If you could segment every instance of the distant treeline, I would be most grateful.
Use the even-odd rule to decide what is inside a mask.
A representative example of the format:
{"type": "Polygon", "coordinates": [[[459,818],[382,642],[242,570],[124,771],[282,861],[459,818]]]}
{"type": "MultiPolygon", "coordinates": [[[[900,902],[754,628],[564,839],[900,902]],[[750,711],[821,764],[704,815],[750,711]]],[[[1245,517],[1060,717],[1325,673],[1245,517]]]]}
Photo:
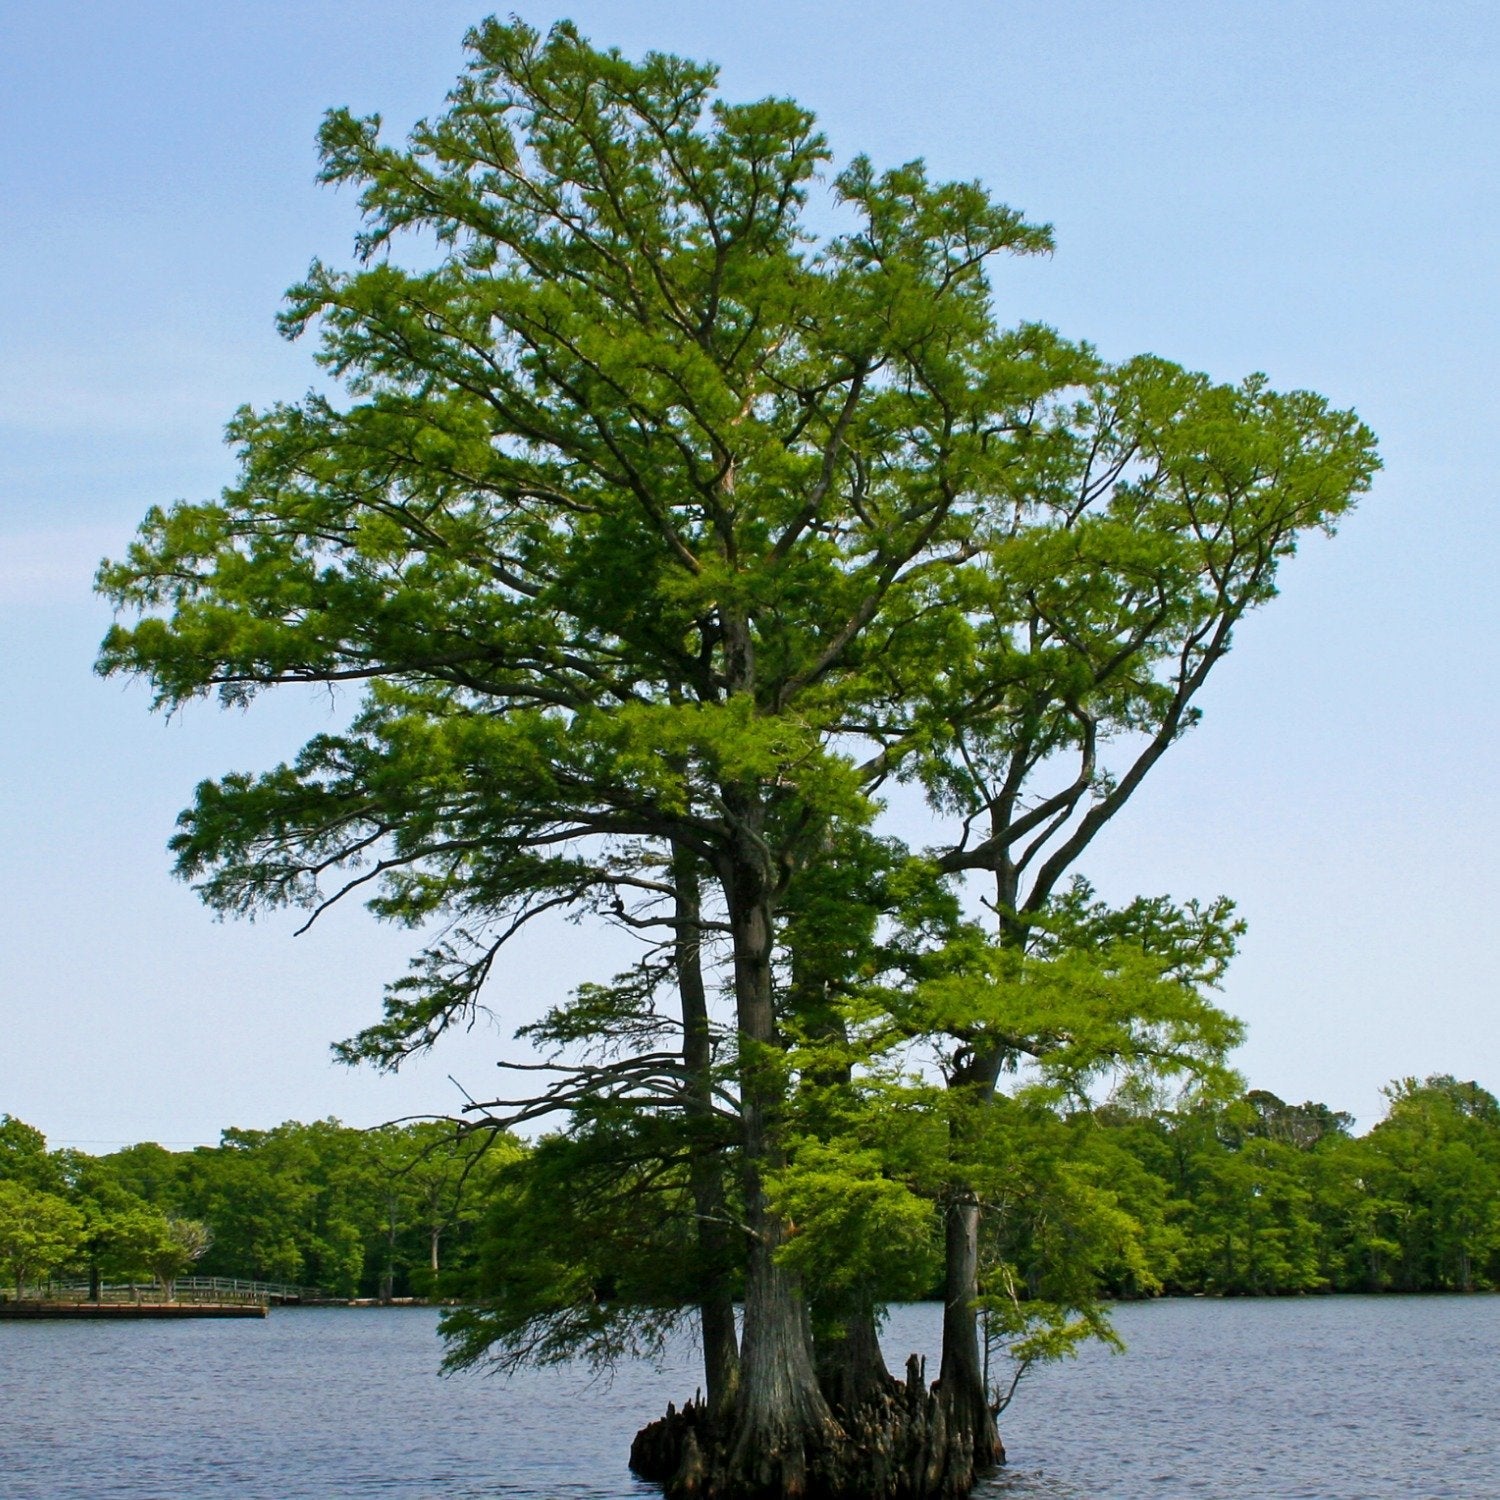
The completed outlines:
{"type": "Polygon", "coordinates": [[[13,1289],[59,1277],[170,1281],[191,1272],[315,1286],[335,1296],[443,1295],[463,1267],[495,1173],[519,1151],[507,1136],[456,1136],[453,1126],[435,1121],[359,1131],[331,1119],[308,1124],[289,1122],[267,1131],[227,1129],[218,1146],[175,1152],[147,1142],[99,1157],[68,1149],[49,1151],[41,1132],[7,1115],[0,1117],[0,1262],[13,1289]]]}
{"type": "Polygon", "coordinates": [[[1170,1293],[1273,1294],[1320,1291],[1467,1291],[1500,1287],[1500,1102],[1477,1084],[1441,1075],[1400,1081],[1387,1088],[1388,1115],[1361,1137],[1351,1135],[1352,1117],[1316,1103],[1293,1105],[1259,1089],[1224,1107],[1141,1115],[1108,1108],[1071,1120],[1080,1160],[1092,1160],[1123,1210],[1145,1230],[1145,1276],[1124,1265],[1106,1279],[1115,1296],[1162,1290],[1170,1293]]]}
{"type": "MultiPolygon", "coordinates": [[[[1100,1293],[1125,1298],[1167,1293],[1274,1294],[1325,1291],[1467,1291],[1500,1287],[1500,1102],[1476,1084],[1444,1075],[1392,1084],[1387,1116],[1363,1136],[1351,1135],[1351,1117],[1316,1103],[1292,1105],[1261,1089],[1226,1104],[1165,1111],[1110,1106],[1071,1112],[1033,1105],[1028,1169],[1017,1191],[1058,1194],[1058,1213],[1017,1212],[1017,1233],[1001,1241],[1020,1291],[1040,1283],[1059,1248],[1039,1223],[1066,1230],[1067,1201],[1088,1205],[1100,1293]],[[1110,1225],[1119,1226],[1117,1256],[1108,1250],[1110,1225]]],[[[528,1240],[524,1209],[531,1151],[507,1136],[459,1135],[440,1121],[359,1131],[332,1120],[285,1124],[268,1131],[226,1130],[218,1146],[175,1152],[147,1143],[102,1156],[48,1148],[40,1131],[0,1115],[0,1262],[13,1289],[63,1276],[169,1280],[188,1271],[321,1286],[334,1296],[487,1296],[500,1289],[528,1240]]]]}

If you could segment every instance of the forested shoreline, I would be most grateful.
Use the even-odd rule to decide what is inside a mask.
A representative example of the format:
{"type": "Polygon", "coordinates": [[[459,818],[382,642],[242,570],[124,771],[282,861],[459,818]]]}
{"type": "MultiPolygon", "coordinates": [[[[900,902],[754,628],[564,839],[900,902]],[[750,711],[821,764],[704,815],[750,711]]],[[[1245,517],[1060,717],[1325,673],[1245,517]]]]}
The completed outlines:
{"type": "Polygon", "coordinates": [[[452,1125],[435,1121],[358,1130],[334,1120],[285,1123],[269,1130],[225,1129],[217,1146],[171,1151],[148,1141],[101,1156],[70,1149],[50,1150],[37,1129],[8,1115],[0,1116],[0,1262],[12,1292],[56,1278],[146,1279],[167,1285],[178,1274],[225,1276],[314,1287],[331,1296],[380,1298],[450,1295],[450,1284],[472,1256],[475,1230],[499,1170],[520,1152],[510,1139],[473,1135],[459,1140],[452,1125]]]}
{"type": "MultiPolygon", "coordinates": [[[[439,1121],[357,1130],[332,1119],[260,1130],[226,1129],[218,1145],[177,1152],[146,1142],[104,1155],[48,1147],[40,1131],[8,1115],[0,1116],[0,1262],[12,1294],[61,1278],[170,1279],[192,1272],[316,1286],[331,1296],[461,1300],[490,1318],[529,1318],[565,1277],[588,1283],[584,1303],[627,1302],[669,1325],[692,1301],[672,1280],[687,1262],[643,1233],[650,1214],[639,1184],[620,1174],[602,1196],[583,1173],[573,1194],[549,1180],[561,1136],[532,1145],[439,1121]]],[[[1500,1287],[1500,1102],[1478,1084],[1442,1075],[1390,1085],[1386,1118],[1357,1136],[1350,1116],[1318,1103],[1291,1105],[1260,1089],[1223,1103],[1167,1111],[1111,1105],[1073,1111],[1026,1091],[1003,1102],[1016,1150],[1014,1203],[998,1205],[1000,1270],[1020,1301],[1056,1294],[1059,1277],[1101,1299],[1181,1295],[1277,1295],[1334,1292],[1472,1292],[1500,1287]]],[[[914,1299],[941,1296],[941,1244],[882,1268],[882,1278],[914,1299]]],[[[461,1351],[466,1322],[460,1312],[448,1332],[461,1351]]]]}

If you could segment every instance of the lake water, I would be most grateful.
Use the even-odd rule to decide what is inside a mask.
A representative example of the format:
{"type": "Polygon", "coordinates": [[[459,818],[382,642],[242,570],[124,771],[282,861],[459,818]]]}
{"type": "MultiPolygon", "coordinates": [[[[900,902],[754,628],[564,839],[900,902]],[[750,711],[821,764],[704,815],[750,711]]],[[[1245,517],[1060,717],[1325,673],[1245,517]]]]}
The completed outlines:
{"type": "MultiPolygon", "coordinates": [[[[0,1323],[0,1496],[5,1500],[197,1500],[338,1500],[365,1496],[404,1500],[622,1500],[659,1493],[631,1479],[624,1464],[633,1431],[697,1385],[688,1348],[664,1371],[633,1364],[607,1384],[564,1369],[504,1382],[474,1374],[440,1380],[433,1310],[285,1309],[257,1321],[0,1323]]],[[[1001,1424],[1011,1464],[981,1495],[1096,1500],[1206,1496],[1218,1500],[1372,1500],[1376,1497],[1500,1497],[1500,1297],[1161,1302],[1120,1307],[1116,1322],[1131,1349],[1121,1357],[1099,1351],[1031,1375],[1001,1424]]],[[[885,1333],[894,1369],[911,1349],[931,1351],[938,1331],[935,1307],[896,1308],[885,1333]]]]}

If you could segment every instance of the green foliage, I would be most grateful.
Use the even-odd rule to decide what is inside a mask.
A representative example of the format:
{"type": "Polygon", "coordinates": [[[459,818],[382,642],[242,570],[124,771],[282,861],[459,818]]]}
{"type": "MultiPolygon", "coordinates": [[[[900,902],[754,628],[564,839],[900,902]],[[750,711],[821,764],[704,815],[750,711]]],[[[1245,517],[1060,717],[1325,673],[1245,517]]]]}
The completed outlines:
{"type": "Polygon", "coordinates": [[[189,1271],[228,1277],[298,1282],[341,1296],[448,1296],[469,1270],[479,1220],[488,1209],[490,1180],[523,1149],[508,1136],[434,1120],[361,1132],[331,1120],[284,1124],[269,1131],[225,1130],[220,1146],[173,1153],[147,1142],[99,1158],[72,1151],[47,1153],[41,1133],[6,1116],[7,1139],[24,1146],[22,1174],[0,1177],[8,1219],[10,1273],[34,1280],[62,1272],[110,1281],[154,1278],[170,1296],[172,1281],[189,1271]],[[60,1193],[39,1192],[28,1180],[58,1183],[60,1193]]]}
{"type": "MultiPolygon", "coordinates": [[[[322,129],[323,179],[358,190],[367,225],[355,271],[315,266],[288,298],[287,333],[317,329],[320,359],[348,388],[345,405],[319,397],[235,418],[242,477],[217,501],[151,512],[126,558],[101,569],[100,588],[139,619],[110,631],[99,668],[146,676],[164,706],[213,690],[237,702],[279,683],[340,680],[366,684],[354,722],[272,771],[205,782],[174,844],[182,873],[221,911],[321,905],[360,892],[386,920],[463,919],[390,987],[386,1014],[343,1053],[392,1065],[470,1012],[507,934],[545,909],[584,910],[622,874],[623,840],[676,838],[712,860],[749,835],[725,809],[755,804],[761,839],[787,873],[811,861],[833,826],[865,823],[873,777],[906,774],[969,813],[993,770],[1014,803],[1027,773],[1078,747],[1088,765],[1063,802],[1017,824],[1034,829],[1096,797],[1084,843],[1140,779],[1095,763],[1106,742],[1146,734],[1156,755],[1190,723],[1188,703],[1243,613],[1267,598],[1300,530],[1333,524],[1375,469],[1369,432],[1313,395],[1218,384],[1151,357],[1112,368],[1046,329],[994,325],[988,267],[997,255],[1049,250],[1051,235],[972,184],[931,182],[917,162],[882,173],[861,157],[833,180],[848,229],[815,241],[800,213],[828,153],[807,112],[782,99],[737,105],[714,99],[714,69],[655,54],[638,64],[592,48],[568,25],[548,34],[489,21],[469,35],[470,66],[441,118],[418,124],[404,150],[381,137],[379,121],[333,112],[322,129]],[[406,231],[436,235],[438,263],[406,271],[396,257],[406,231]]],[[[1027,912],[1036,917],[1081,844],[1051,856],[1027,912]]],[[[982,867],[992,848],[950,850],[948,869],[982,867]]]]}
{"type": "Polygon", "coordinates": [[[448,1277],[461,1273],[484,1198],[484,1185],[500,1161],[519,1149],[508,1138],[456,1131],[454,1124],[433,1121],[361,1132],[329,1119],[308,1124],[288,1122],[269,1131],[225,1130],[220,1146],[173,1154],[148,1143],[88,1161],[80,1191],[99,1230],[101,1265],[109,1275],[151,1272],[166,1281],[185,1270],[167,1222],[205,1224],[210,1239],[189,1258],[201,1274],[301,1283],[341,1296],[448,1295],[448,1277]],[[112,1216],[148,1209],[155,1230],[124,1238],[136,1246],[155,1234],[162,1256],[112,1250],[112,1216]]]}
{"type": "Polygon", "coordinates": [[[47,1279],[69,1261],[83,1225],[82,1215],[64,1199],[11,1178],[0,1179],[0,1264],[4,1265],[17,1298],[24,1296],[27,1288],[47,1279]]]}
{"type": "Polygon", "coordinates": [[[64,1187],[64,1179],[61,1159],[47,1151],[46,1139],[42,1132],[8,1114],[0,1114],[0,1181],[12,1181],[43,1192],[58,1192],[64,1187]]]}
{"type": "Polygon", "coordinates": [[[857,1115],[848,1111],[838,1129],[794,1136],[787,1164],[767,1176],[767,1189],[780,1214],[788,1221],[789,1237],[778,1253],[783,1263],[796,1269],[816,1292],[815,1302],[822,1313],[922,1297],[941,1275],[941,1234],[930,1184],[942,1140],[911,1102],[894,1100],[889,1090],[862,1090],[857,1115]]]}
{"type": "Polygon", "coordinates": [[[483,1365],[504,1370],[581,1358],[600,1368],[628,1355],[654,1356],[696,1300],[707,1275],[733,1273],[733,1266],[706,1266],[693,1227],[683,1134],[668,1123],[624,1115],[542,1140],[533,1151],[513,1156],[499,1169],[481,1228],[475,1265],[463,1286],[465,1304],[443,1315],[447,1368],[483,1365]]]}
{"type": "Polygon", "coordinates": [[[1093,1337],[1118,1347],[1104,1304],[1105,1277],[1111,1273],[1152,1293],[1160,1286],[1148,1257],[1144,1228],[1123,1205],[1100,1153],[1049,1106],[1047,1093],[1041,1091],[993,1100],[977,1130],[969,1123],[967,1155],[953,1168],[980,1195],[985,1212],[981,1222],[979,1300],[991,1383],[997,1403],[1003,1405],[1032,1364],[1073,1355],[1081,1343],[1093,1337]],[[997,1361],[1011,1364],[1008,1382],[1000,1376],[997,1361]]]}
{"type": "Polygon", "coordinates": [[[154,1276],[166,1286],[193,1263],[174,1236],[172,1226],[186,1221],[169,1219],[159,1211],[143,1204],[102,1211],[84,1206],[86,1225],[80,1251],[89,1269],[96,1270],[102,1281],[137,1281],[154,1276]]]}
{"type": "Polygon", "coordinates": [[[1386,1260],[1379,1273],[1384,1282],[1401,1290],[1434,1289],[1466,1290],[1500,1284],[1500,1103],[1474,1082],[1462,1083],[1447,1074],[1424,1080],[1405,1079],[1389,1087],[1390,1114],[1367,1138],[1370,1171],[1367,1189],[1380,1206],[1375,1225],[1386,1260]]]}
{"type": "Polygon", "coordinates": [[[485,1130],[466,1130],[453,1122],[428,1121],[401,1127],[387,1125],[369,1138],[378,1165],[385,1216],[382,1287],[388,1296],[403,1278],[415,1295],[447,1296],[462,1285],[496,1175],[524,1153],[510,1136],[485,1130]]]}
{"type": "Polygon", "coordinates": [[[175,1211],[182,1205],[185,1182],[184,1168],[190,1157],[183,1153],[174,1153],[153,1142],[144,1142],[125,1147],[102,1158],[93,1159],[84,1189],[87,1195],[106,1200],[123,1195],[158,1206],[165,1211],[175,1211]]]}
{"type": "Polygon", "coordinates": [[[1254,1090],[1229,1104],[1158,1115],[1109,1117],[1108,1131],[1162,1190],[1164,1216],[1181,1243],[1173,1258],[1157,1263],[1168,1290],[1248,1294],[1310,1291],[1469,1290],[1500,1285],[1500,1119],[1491,1096],[1475,1085],[1440,1076],[1391,1086],[1391,1113],[1362,1138],[1348,1135],[1349,1117],[1317,1103],[1290,1106],[1266,1091],[1254,1090]]]}
{"type": "Polygon", "coordinates": [[[161,1222],[154,1237],[145,1247],[145,1262],[168,1300],[172,1297],[176,1279],[190,1270],[207,1252],[212,1242],[212,1234],[207,1225],[201,1221],[167,1217],[161,1222]]]}

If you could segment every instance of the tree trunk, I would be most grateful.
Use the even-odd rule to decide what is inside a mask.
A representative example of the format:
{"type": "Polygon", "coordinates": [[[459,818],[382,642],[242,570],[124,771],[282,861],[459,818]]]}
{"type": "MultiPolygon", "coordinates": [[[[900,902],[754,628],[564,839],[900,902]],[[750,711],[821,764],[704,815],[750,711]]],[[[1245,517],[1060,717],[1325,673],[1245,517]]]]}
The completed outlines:
{"type": "Polygon", "coordinates": [[[380,1279],[379,1300],[387,1302],[392,1301],[394,1290],[395,1258],[398,1228],[397,1223],[397,1201],[393,1193],[388,1195],[387,1263],[380,1279]]]}
{"type": "Polygon", "coordinates": [[[951,1436],[961,1437],[961,1445],[967,1449],[973,1472],[982,1473],[1004,1458],[985,1383],[977,1317],[979,1205],[972,1192],[960,1192],[948,1204],[945,1219],[945,1279],[940,1390],[951,1436]]]}
{"type": "Polygon", "coordinates": [[[820,1335],[816,1349],[816,1366],[821,1390],[832,1409],[841,1418],[894,1393],[899,1385],[886,1367],[879,1340],[876,1307],[868,1303],[840,1319],[837,1334],[825,1338],[820,1335]]]}
{"type": "Polygon", "coordinates": [[[707,997],[701,962],[701,899],[698,875],[691,851],[674,848],[675,956],[683,1024],[683,1051],[693,1135],[689,1173],[701,1267],[699,1305],[708,1407],[718,1415],[730,1411],[739,1383],[739,1347],[730,1277],[734,1246],[725,1201],[721,1162],[715,1149],[711,1078],[712,1050],[707,997]]]}
{"type": "Polygon", "coordinates": [[[803,1496],[809,1492],[809,1471],[818,1453],[840,1434],[816,1380],[805,1301],[798,1278],[775,1260],[787,1228],[768,1203],[763,1176],[784,1161],[778,1126],[785,1085],[779,1066],[772,981],[772,913],[767,872],[756,863],[734,867],[726,884],[733,944],[737,1018],[741,1041],[741,1077],[746,1218],[750,1242],[747,1268],[740,1385],[728,1468],[745,1495],[803,1496]]]}
{"type": "Polygon", "coordinates": [[[750,1215],[755,1239],[751,1247],[747,1275],[741,1382],[727,1464],[742,1494],[800,1497],[811,1493],[811,1476],[820,1455],[836,1438],[839,1432],[820,1391],[813,1366],[805,1305],[799,1280],[774,1259],[783,1232],[778,1218],[766,1209],[758,1184],[748,1190],[763,1201],[750,1215]]]}
{"type": "MultiPolygon", "coordinates": [[[[950,1439],[948,1486],[942,1493],[965,1494],[974,1479],[1005,1459],[986,1385],[978,1325],[980,1208],[977,1196],[966,1183],[955,1184],[945,1213],[945,1270],[943,1338],[939,1387],[950,1439]]],[[[968,1092],[979,1106],[987,1106],[994,1098],[1005,1053],[994,1041],[982,1048],[950,1082],[950,1087],[968,1092]]],[[[1026,942],[1026,928],[1014,915],[1018,893],[1016,873],[1003,847],[994,870],[1001,947],[1023,950],[1026,942]]]]}
{"type": "MultiPolygon", "coordinates": [[[[775,1023],[772,983],[772,909],[765,869],[750,858],[725,864],[723,875],[732,938],[739,1038],[745,1220],[749,1241],[738,1393],[728,1413],[696,1401],[641,1430],[632,1446],[631,1467],[640,1477],[661,1484],[671,1500],[957,1500],[971,1490],[975,1478],[1002,1456],[984,1394],[981,1371],[956,1394],[928,1388],[922,1363],[913,1356],[904,1383],[890,1379],[880,1358],[873,1305],[849,1312],[846,1347],[838,1357],[849,1408],[836,1419],[815,1372],[806,1297],[796,1275],[776,1259],[789,1230],[767,1201],[765,1178],[785,1161],[781,1129],[787,1084],[775,1023]]],[[[970,1342],[977,1340],[973,1305],[976,1256],[966,1264],[969,1289],[953,1303],[955,1321],[967,1317],[970,1342]]],[[[751,823],[747,844],[758,844],[759,827],[751,823]]]]}
{"type": "Polygon", "coordinates": [[[772,885],[763,855],[761,806],[751,796],[734,809],[741,846],[721,867],[732,939],[741,1097],[742,1163],[748,1248],[738,1386],[732,1409],[722,1419],[696,1402],[641,1431],[632,1448],[631,1465],[640,1476],[663,1484],[670,1496],[700,1496],[726,1500],[795,1500],[834,1493],[821,1479],[828,1454],[845,1439],[819,1389],[813,1363],[809,1322],[800,1280],[775,1258],[788,1229],[768,1201],[764,1177],[784,1160],[779,1121],[786,1087],[776,1032],[772,975],[772,885]]]}
{"type": "MultiPolygon", "coordinates": [[[[949,1406],[939,1392],[929,1392],[921,1363],[913,1356],[904,1384],[894,1381],[839,1423],[816,1378],[806,1297],[796,1275],[776,1257],[789,1232],[767,1197],[766,1178],[785,1162],[782,1122],[788,1084],[776,1025],[772,972],[774,939],[772,857],[764,842],[764,809],[756,794],[730,791],[723,798],[733,826],[732,843],[719,862],[732,940],[739,1056],[744,1214],[748,1245],[738,1391],[730,1411],[715,1411],[710,1403],[692,1402],[639,1432],[631,1450],[631,1467],[640,1477],[661,1484],[672,1500],[946,1500],[967,1494],[975,1476],[974,1448],[965,1425],[950,1433],[949,1406]]],[[[881,1367],[872,1308],[853,1326],[850,1358],[867,1372],[881,1367]]],[[[729,651],[743,669],[751,649],[747,638],[729,651]]],[[[684,995],[684,1020],[696,1001],[684,995]]]]}

